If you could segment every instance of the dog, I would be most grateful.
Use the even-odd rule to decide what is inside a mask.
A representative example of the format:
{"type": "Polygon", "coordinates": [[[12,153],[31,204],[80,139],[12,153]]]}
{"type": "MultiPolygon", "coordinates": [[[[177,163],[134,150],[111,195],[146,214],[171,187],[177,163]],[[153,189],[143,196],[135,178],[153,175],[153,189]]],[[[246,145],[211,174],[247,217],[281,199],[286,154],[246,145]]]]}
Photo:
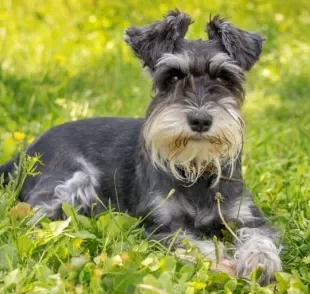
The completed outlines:
{"type": "MultiPolygon", "coordinates": [[[[175,232],[180,232],[175,244],[181,244],[183,239],[189,239],[205,256],[214,257],[215,247],[212,241],[203,239],[204,236],[221,236],[225,221],[237,224],[234,256],[237,276],[244,277],[257,267],[263,267],[260,284],[271,283],[275,272],[281,270],[280,249],[277,243],[278,233],[268,225],[266,220],[253,201],[250,194],[243,184],[241,158],[242,152],[244,123],[239,112],[245,97],[243,84],[245,72],[250,70],[258,59],[262,50],[263,40],[262,35],[239,29],[218,15],[210,19],[206,26],[207,40],[188,40],[184,38],[192,21],[190,16],[177,10],[167,12],[163,19],[142,27],[132,26],[125,31],[124,39],[152,77],[154,94],[146,112],[145,118],[138,119],[124,118],[95,118],[66,123],[51,129],[39,136],[25,151],[30,157],[40,153],[42,164],[37,165],[38,176],[27,176],[20,193],[20,200],[32,205],[39,215],[45,215],[52,219],[63,218],[61,206],[64,201],[80,209],[80,213],[87,215],[101,213],[108,205],[137,217],[145,217],[145,228],[149,238],[167,243],[175,232]],[[222,199],[219,207],[216,196],[222,199]]],[[[18,160],[18,155],[0,168],[7,182],[18,160]]],[[[220,242],[218,248],[225,250],[220,242]]]]}

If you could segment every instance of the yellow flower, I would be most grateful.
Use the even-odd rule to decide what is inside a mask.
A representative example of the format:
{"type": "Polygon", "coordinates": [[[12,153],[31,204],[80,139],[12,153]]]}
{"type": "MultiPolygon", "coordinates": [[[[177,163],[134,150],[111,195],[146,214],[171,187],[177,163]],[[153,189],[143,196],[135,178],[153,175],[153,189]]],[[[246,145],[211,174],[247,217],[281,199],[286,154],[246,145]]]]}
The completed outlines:
{"type": "Polygon", "coordinates": [[[60,64],[65,62],[66,61],[66,57],[62,55],[55,55],[55,61],[60,64]]]}
{"type": "Polygon", "coordinates": [[[72,245],[74,249],[78,249],[80,248],[83,241],[83,239],[81,238],[75,238],[72,243],[72,245]]]}
{"type": "Polygon", "coordinates": [[[22,132],[14,132],[13,135],[14,139],[18,142],[22,141],[25,137],[25,134],[22,132]]]}
{"type": "Polygon", "coordinates": [[[191,285],[194,289],[198,290],[202,290],[206,287],[206,283],[202,282],[193,281],[192,283],[191,281],[191,285]]]}

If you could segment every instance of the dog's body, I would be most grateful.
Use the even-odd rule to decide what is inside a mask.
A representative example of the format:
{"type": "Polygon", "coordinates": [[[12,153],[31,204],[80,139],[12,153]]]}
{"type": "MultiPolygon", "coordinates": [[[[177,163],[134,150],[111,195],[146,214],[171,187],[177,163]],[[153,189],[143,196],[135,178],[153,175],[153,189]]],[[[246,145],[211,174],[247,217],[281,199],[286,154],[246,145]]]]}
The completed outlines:
{"type": "MultiPolygon", "coordinates": [[[[218,191],[222,196],[221,211],[226,221],[235,221],[239,227],[235,255],[238,276],[244,276],[260,265],[264,267],[261,283],[270,282],[275,271],[281,270],[281,264],[275,242],[276,232],[268,227],[264,218],[253,202],[242,181],[241,158],[243,123],[239,113],[244,97],[242,84],[245,70],[249,70],[258,58],[261,50],[262,39],[259,35],[242,31],[215,16],[208,26],[209,41],[188,41],[183,38],[191,21],[187,15],[174,10],[168,14],[164,20],[142,28],[133,27],[127,30],[125,39],[153,76],[155,95],[144,119],[98,118],[69,123],[51,129],[36,140],[27,150],[28,155],[41,154],[42,165],[38,165],[39,176],[26,178],[21,194],[21,200],[29,203],[40,212],[54,219],[61,217],[61,203],[67,202],[76,207],[81,206],[80,212],[88,215],[102,211],[110,202],[116,210],[126,211],[135,216],[146,216],[145,227],[151,238],[162,240],[181,229],[179,240],[186,238],[198,246],[206,256],[214,251],[213,242],[201,240],[203,236],[221,235],[222,224],[215,198],[218,191]],[[166,198],[173,189],[175,194],[166,198]]],[[[14,160],[0,168],[7,175],[13,168],[14,160]]]]}

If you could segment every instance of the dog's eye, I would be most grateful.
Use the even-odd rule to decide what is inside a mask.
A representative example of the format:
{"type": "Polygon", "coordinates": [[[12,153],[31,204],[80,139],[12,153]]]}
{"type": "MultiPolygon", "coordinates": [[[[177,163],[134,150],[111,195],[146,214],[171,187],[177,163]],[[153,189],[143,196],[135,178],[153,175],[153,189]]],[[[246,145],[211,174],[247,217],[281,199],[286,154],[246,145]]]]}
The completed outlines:
{"type": "Polygon", "coordinates": [[[176,76],[172,76],[169,81],[171,83],[176,83],[180,78],[181,77],[174,75],[176,76]]]}
{"type": "Polygon", "coordinates": [[[178,69],[172,69],[167,72],[166,79],[166,83],[169,85],[175,85],[178,81],[183,79],[185,77],[185,73],[178,69]]]}

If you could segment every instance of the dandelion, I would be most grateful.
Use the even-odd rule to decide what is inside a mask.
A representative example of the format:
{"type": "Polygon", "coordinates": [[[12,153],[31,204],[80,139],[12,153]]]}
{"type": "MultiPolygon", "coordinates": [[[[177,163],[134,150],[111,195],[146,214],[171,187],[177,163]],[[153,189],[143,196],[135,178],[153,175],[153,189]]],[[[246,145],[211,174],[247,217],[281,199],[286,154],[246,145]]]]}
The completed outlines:
{"type": "Polygon", "coordinates": [[[13,135],[14,139],[18,142],[22,141],[25,137],[25,134],[22,132],[14,132],[13,135]]]}

